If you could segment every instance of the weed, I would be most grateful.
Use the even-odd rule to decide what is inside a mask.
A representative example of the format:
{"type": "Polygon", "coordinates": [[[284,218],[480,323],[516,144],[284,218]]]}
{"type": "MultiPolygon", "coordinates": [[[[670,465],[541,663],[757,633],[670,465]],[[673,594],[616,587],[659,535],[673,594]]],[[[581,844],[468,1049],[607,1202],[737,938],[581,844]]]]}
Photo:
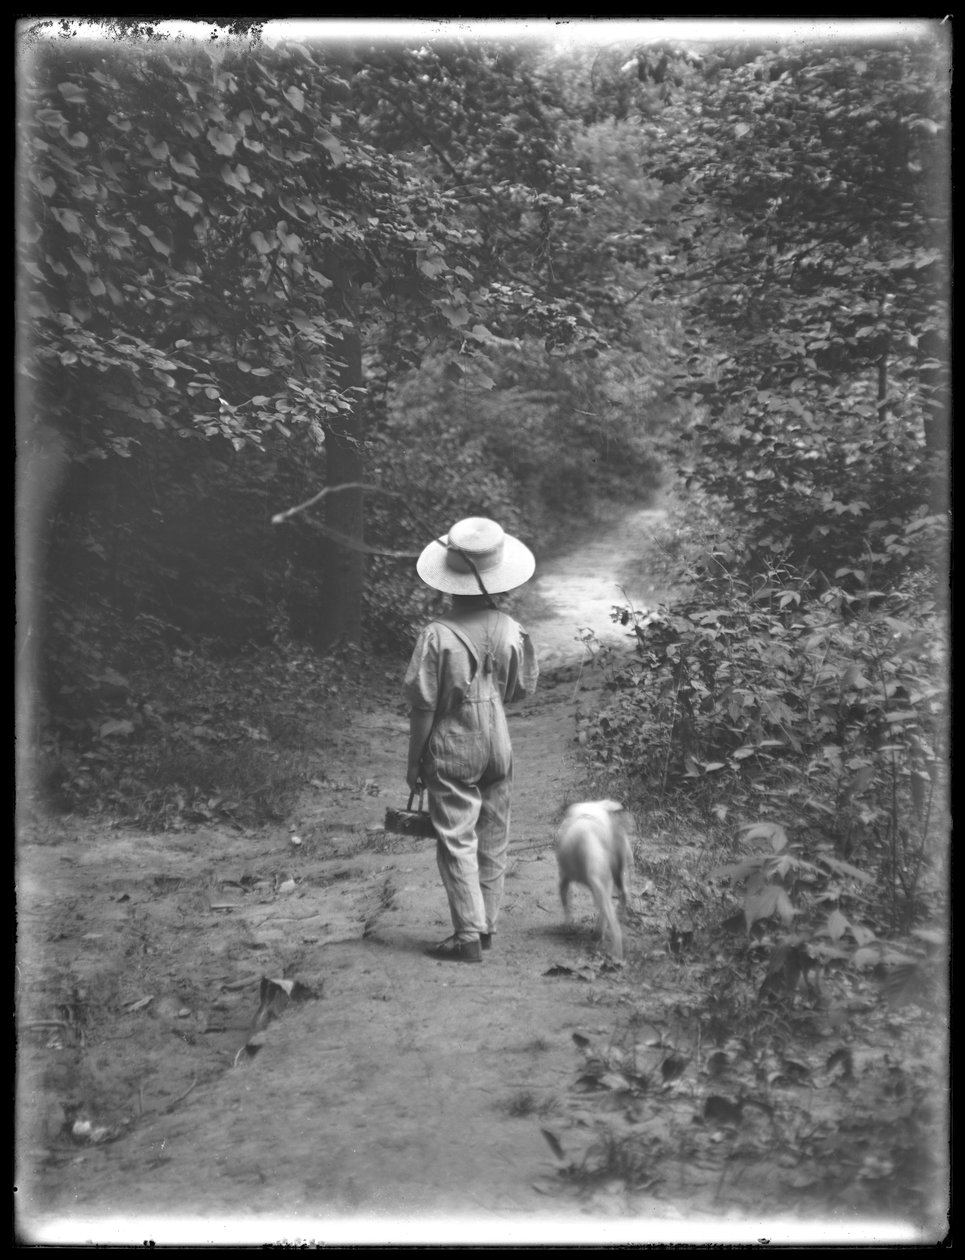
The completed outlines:
{"type": "Polygon", "coordinates": [[[551,1047],[551,1043],[545,1038],[540,1036],[535,1038],[520,1048],[524,1051],[540,1053],[548,1051],[551,1047]]]}
{"type": "Polygon", "coordinates": [[[151,829],[225,820],[250,825],[286,817],[307,781],[317,772],[317,750],[345,691],[352,690],[342,662],[288,650],[261,651],[228,660],[201,652],[176,651],[166,663],[122,676],[110,669],[77,683],[70,717],[50,718],[35,753],[39,798],[54,809],[113,813],[151,829]]]}
{"type": "Polygon", "coordinates": [[[532,1091],[523,1089],[517,1092],[504,1101],[502,1108],[508,1116],[515,1118],[524,1118],[534,1116],[544,1117],[553,1113],[559,1108],[559,1100],[552,1096],[541,1098],[532,1091]]]}
{"type": "Polygon", "coordinates": [[[659,1179],[659,1145],[640,1132],[618,1134],[606,1127],[588,1147],[578,1163],[572,1163],[562,1172],[568,1181],[587,1192],[603,1184],[620,1182],[628,1189],[637,1190],[652,1187],[659,1179]]]}

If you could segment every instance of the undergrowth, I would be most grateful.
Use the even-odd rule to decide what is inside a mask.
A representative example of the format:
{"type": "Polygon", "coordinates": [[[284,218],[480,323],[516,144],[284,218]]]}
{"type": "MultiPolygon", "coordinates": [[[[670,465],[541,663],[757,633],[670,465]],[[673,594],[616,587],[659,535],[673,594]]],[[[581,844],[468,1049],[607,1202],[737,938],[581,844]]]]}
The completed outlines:
{"type": "Polygon", "coordinates": [[[690,522],[673,512],[652,570],[659,580],[676,571],[680,598],[653,609],[615,604],[612,617],[636,636],[635,652],[620,656],[591,637],[586,645],[603,684],[597,708],[576,714],[591,792],[624,800],[637,816],[636,886],[649,923],[660,920],[660,951],[628,959],[627,984],[648,993],[647,1020],[661,1024],[653,999],[679,981],[679,1002],[666,997],[661,1037],[644,1045],[630,1024],[601,1047],[586,1045],[578,1084],[589,1081],[600,1109],[594,1135],[579,1158],[556,1150],[566,1182],[586,1194],[612,1181],[631,1191],[658,1185],[677,1161],[681,1169],[718,1160],[721,1185],[747,1174],[758,1200],[925,1217],[943,1200],[943,1057],[948,1020],[949,778],[948,641],[945,611],[927,558],[929,534],[942,532],[936,517],[854,541],[858,560],[828,575],[794,567],[776,554],[755,568],[695,512],[690,522]]]}
{"type": "MultiPolygon", "coordinates": [[[[280,820],[290,814],[307,782],[319,775],[327,725],[356,700],[363,684],[360,656],[347,650],[323,658],[290,643],[226,656],[209,644],[193,650],[174,648],[163,664],[153,659],[145,669],[131,665],[122,673],[110,664],[78,669],[72,682],[74,705],[54,719],[47,715],[37,734],[27,799],[37,809],[91,814],[108,813],[134,825],[157,830],[220,820],[245,826],[280,820]]],[[[364,686],[371,690],[398,680],[389,668],[384,675],[368,661],[364,686]]]]}

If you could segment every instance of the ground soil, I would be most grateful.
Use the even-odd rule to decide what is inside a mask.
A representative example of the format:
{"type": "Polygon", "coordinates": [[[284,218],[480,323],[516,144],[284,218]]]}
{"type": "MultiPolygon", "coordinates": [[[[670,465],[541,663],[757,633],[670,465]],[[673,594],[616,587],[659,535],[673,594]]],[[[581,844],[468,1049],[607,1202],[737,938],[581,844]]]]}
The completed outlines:
{"type": "MultiPolygon", "coordinates": [[[[595,946],[589,894],[576,890],[574,927],[562,924],[551,843],[560,814],[588,789],[573,717],[591,706],[601,678],[582,639],[586,629],[621,652],[633,647],[609,615],[624,585],[639,604],[655,598],[638,561],[659,514],[637,511],[545,568],[518,610],[541,650],[542,686],[510,717],[517,769],[512,847],[502,921],[482,966],[432,962],[421,951],[450,930],[432,842],[386,833],[385,809],[403,804],[407,724],[396,678],[380,677],[318,737],[318,774],[286,824],[257,831],[215,827],[156,835],[73,819],[33,830],[19,847],[17,1207],[22,1239],[41,1242],[335,1243],[586,1243],[792,1238],[809,1229],[866,1241],[868,1200],[807,1196],[816,1183],[754,1136],[754,1116],[737,1125],[702,1120],[707,1058],[681,992],[681,963],[668,955],[665,890],[644,872],[662,870],[656,853],[638,876],[624,967],[612,966],[595,946]],[[641,1088],[608,1089],[604,1069],[616,1064],[641,1088]]],[[[889,1216],[875,1210],[873,1237],[889,1240],[889,1216]]]]}

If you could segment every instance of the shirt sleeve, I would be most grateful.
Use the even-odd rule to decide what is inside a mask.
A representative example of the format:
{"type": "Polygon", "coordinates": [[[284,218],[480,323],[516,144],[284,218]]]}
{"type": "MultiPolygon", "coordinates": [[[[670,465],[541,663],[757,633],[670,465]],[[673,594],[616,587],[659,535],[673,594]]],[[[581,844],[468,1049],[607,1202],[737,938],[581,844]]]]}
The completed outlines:
{"type": "Polygon", "coordinates": [[[414,649],[405,677],[403,694],[411,709],[431,710],[440,716],[448,714],[460,705],[470,686],[474,669],[473,663],[462,641],[445,625],[430,623],[421,633],[414,649]]]}
{"type": "Polygon", "coordinates": [[[421,632],[414,649],[404,678],[403,696],[411,709],[436,710],[439,696],[439,656],[437,640],[428,627],[421,632]]]}
{"type": "Polygon", "coordinates": [[[535,648],[527,632],[514,622],[515,640],[512,648],[503,701],[510,703],[532,694],[536,690],[539,674],[538,662],[535,648]]]}
{"type": "Polygon", "coordinates": [[[535,692],[539,676],[539,668],[535,646],[527,632],[520,627],[520,632],[522,643],[522,654],[519,671],[518,686],[521,695],[530,695],[535,692]]]}

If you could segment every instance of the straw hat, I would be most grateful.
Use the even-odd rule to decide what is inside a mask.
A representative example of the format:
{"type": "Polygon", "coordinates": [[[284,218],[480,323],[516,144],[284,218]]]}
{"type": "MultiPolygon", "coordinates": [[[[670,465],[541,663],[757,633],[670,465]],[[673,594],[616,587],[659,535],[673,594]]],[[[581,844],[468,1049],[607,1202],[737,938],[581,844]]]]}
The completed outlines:
{"type": "Polygon", "coordinates": [[[421,553],[416,566],[418,574],[427,585],[443,593],[469,595],[482,593],[476,573],[489,594],[506,592],[526,582],[535,571],[535,558],[529,549],[517,539],[507,534],[498,523],[487,518],[471,517],[457,522],[450,530],[448,535],[433,541],[421,553]]]}

